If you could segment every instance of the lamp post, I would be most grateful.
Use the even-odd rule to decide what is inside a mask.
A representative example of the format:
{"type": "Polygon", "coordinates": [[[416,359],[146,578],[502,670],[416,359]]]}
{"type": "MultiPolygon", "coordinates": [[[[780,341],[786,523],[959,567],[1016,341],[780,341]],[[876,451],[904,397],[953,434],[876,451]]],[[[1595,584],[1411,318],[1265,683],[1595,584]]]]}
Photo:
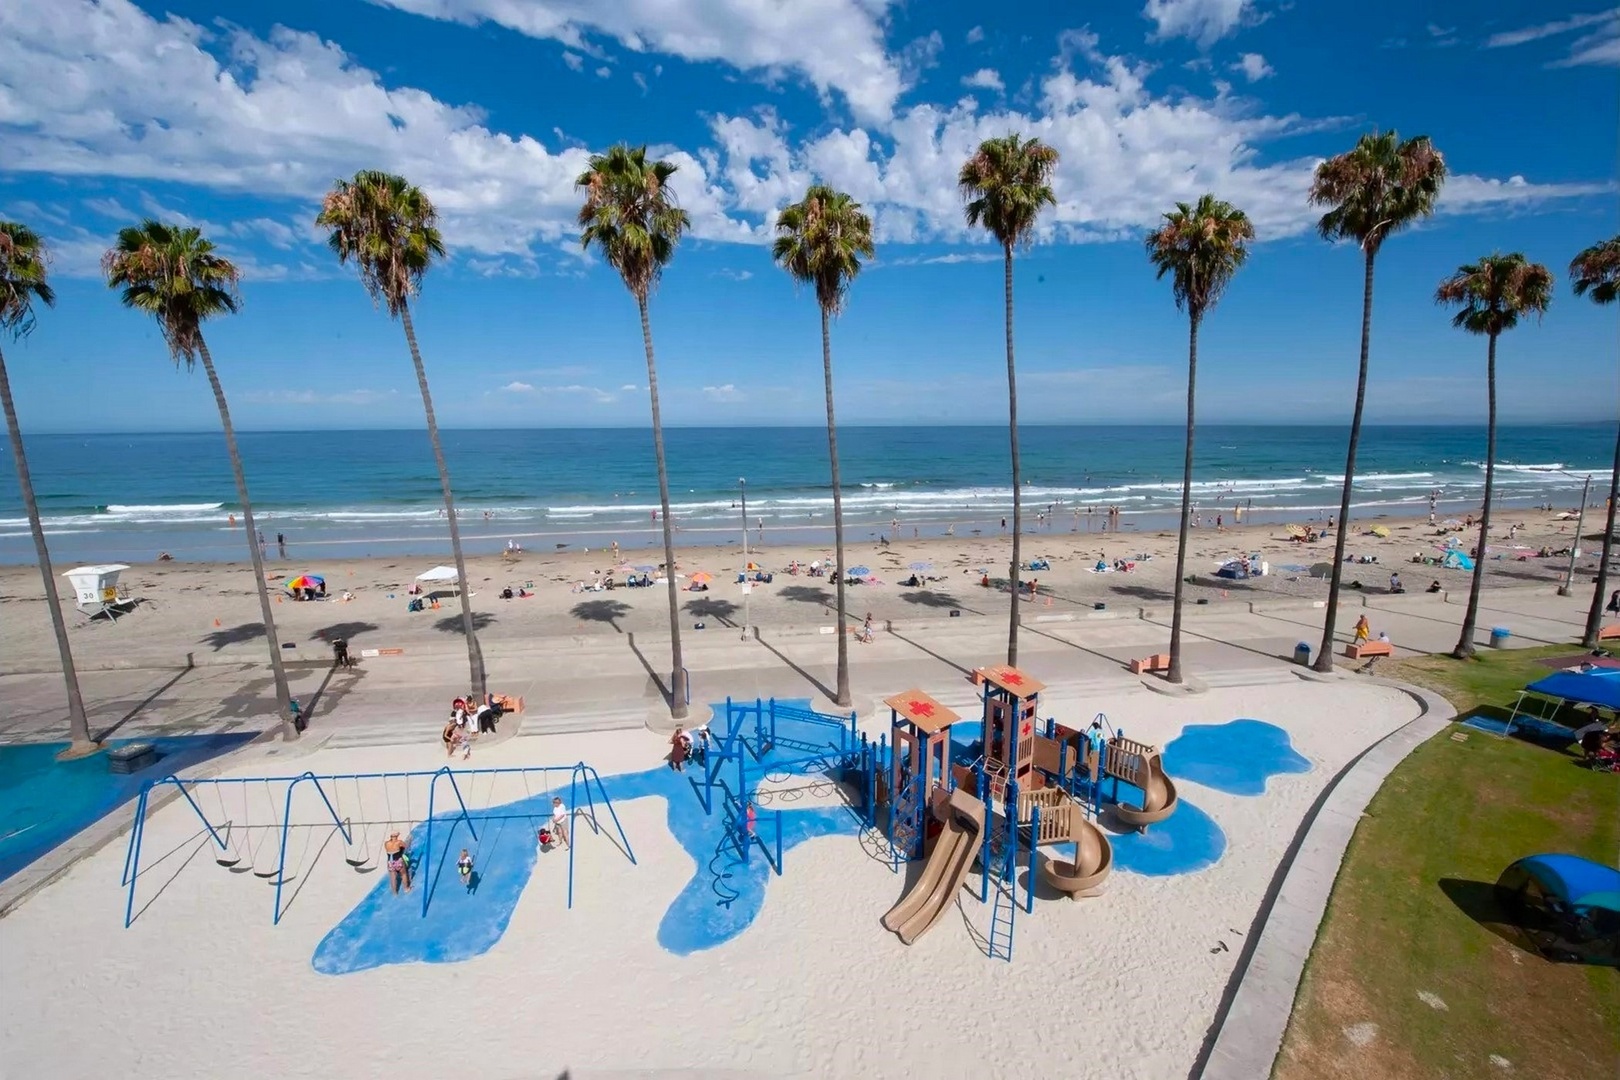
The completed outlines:
{"type": "Polygon", "coordinates": [[[1557,591],[1559,596],[1570,596],[1572,592],[1577,559],[1580,553],[1581,532],[1584,526],[1584,516],[1592,477],[1589,473],[1584,480],[1582,497],[1578,513],[1574,537],[1571,545],[1569,562],[1564,582],[1557,591]]]}
{"type": "Polygon", "coordinates": [[[743,640],[747,640],[749,634],[750,614],[750,602],[752,582],[747,580],[748,552],[748,518],[746,500],[746,479],[739,477],[744,562],[745,566],[744,599],[744,619],[741,636],[743,640]]]}

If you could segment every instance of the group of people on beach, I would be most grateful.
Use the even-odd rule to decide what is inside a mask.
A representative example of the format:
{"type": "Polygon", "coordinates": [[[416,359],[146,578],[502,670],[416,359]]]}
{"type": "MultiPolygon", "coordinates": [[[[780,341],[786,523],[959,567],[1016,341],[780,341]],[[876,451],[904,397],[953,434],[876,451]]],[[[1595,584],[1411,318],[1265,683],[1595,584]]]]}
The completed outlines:
{"type": "MultiPolygon", "coordinates": [[[[398,895],[402,889],[408,893],[413,889],[413,870],[416,861],[407,840],[403,839],[399,831],[392,831],[382,847],[393,894],[398,895]]],[[[537,828],[536,839],[539,850],[544,852],[559,844],[566,848],[570,843],[568,827],[569,810],[560,797],[554,796],[551,802],[550,817],[537,828]]],[[[456,862],[459,880],[468,893],[476,892],[478,884],[474,859],[468,848],[462,848],[456,862]]]]}
{"type": "Polygon", "coordinates": [[[441,742],[446,751],[447,757],[452,757],[458,748],[462,750],[464,760],[469,759],[474,742],[479,734],[494,733],[503,709],[493,694],[486,694],[482,703],[473,695],[454,699],[450,715],[441,733],[441,742]]]}

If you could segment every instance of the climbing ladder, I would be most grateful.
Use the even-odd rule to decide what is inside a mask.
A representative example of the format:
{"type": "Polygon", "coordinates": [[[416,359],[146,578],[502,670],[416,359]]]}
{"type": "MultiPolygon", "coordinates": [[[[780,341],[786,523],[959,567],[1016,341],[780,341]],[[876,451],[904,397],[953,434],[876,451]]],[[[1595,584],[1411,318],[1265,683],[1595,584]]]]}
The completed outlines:
{"type": "Polygon", "coordinates": [[[901,862],[908,861],[918,853],[922,825],[921,804],[921,776],[913,776],[905,779],[896,795],[891,811],[891,843],[893,867],[897,871],[901,862]]]}
{"type": "Polygon", "coordinates": [[[993,959],[1011,960],[1014,935],[1016,910],[1017,826],[1008,817],[993,817],[990,848],[991,872],[994,888],[991,923],[988,939],[988,955],[993,959]]]}

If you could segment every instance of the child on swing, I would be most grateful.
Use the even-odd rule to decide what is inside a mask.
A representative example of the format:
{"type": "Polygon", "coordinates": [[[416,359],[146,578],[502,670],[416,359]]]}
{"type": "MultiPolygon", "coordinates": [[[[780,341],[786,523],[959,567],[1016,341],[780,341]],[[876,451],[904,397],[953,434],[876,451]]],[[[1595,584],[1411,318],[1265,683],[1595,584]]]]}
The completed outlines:
{"type": "Polygon", "coordinates": [[[462,848],[456,864],[461,882],[468,892],[472,892],[472,878],[474,866],[473,860],[467,849],[462,848]]]}

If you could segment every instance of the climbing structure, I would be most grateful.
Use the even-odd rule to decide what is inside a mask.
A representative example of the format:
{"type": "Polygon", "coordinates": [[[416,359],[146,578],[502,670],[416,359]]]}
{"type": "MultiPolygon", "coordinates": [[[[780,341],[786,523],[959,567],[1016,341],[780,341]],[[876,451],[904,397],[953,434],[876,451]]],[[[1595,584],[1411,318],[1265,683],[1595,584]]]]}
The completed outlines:
{"type": "Polygon", "coordinates": [[[894,864],[923,856],[928,846],[928,804],[935,787],[950,787],[950,728],[961,716],[921,690],[912,690],[884,699],[891,711],[891,737],[888,785],[890,796],[889,838],[894,864]]]}

